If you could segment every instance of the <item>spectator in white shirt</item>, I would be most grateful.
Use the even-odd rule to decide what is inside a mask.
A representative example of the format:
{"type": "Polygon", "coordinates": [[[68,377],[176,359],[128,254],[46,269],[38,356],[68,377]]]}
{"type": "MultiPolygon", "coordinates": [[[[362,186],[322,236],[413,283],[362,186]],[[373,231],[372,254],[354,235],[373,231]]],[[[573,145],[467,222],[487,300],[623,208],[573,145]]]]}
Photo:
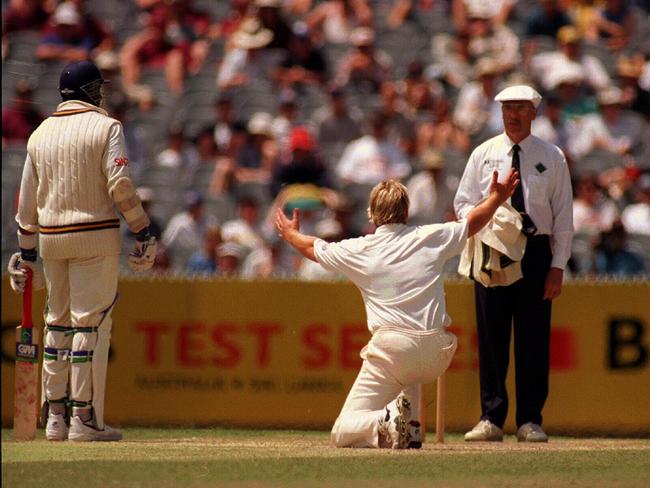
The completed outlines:
{"type": "Polygon", "coordinates": [[[250,17],[243,20],[239,26],[238,30],[234,32],[231,38],[231,48],[226,52],[217,75],[217,85],[220,90],[224,90],[248,84],[252,81],[268,79],[270,74],[276,63],[273,56],[263,50],[273,39],[273,32],[263,27],[258,19],[250,17]]]}
{"type": "Polygon", "coordinates": [[[338,178],[344,183],[375,184],[385,179],[392,178],[400,179],[410,175],[411,167],[401,149],[387,139],[387,120],[384,112],[375,112],[369,121],[370,133],[348,144],[337,166],[336,171],[338,178]]]}
{"type": "Polygon", "coordinates": [[[619,155],[633,155],[642,149],[648,134],[648,127],[641,118],[632,113],[623,111],[622,106],[622,91],[616,87],[610,87],[599,92],[597,97],[599,108],[599,113],[586,115],[580,123],[580,128],[569,141],[569,148],[573,156],[579,159],[598,149],[619,155]]]}
{"type": "Polygon", "coordinates": [[[553,88],[553,73],[567,64],[576,64],[582,69],[585,81],[593,91],[601,90],[611,85],[611,80],[602,62],[595,56],[583,53],[580,34],[577,28],[573,26],[564,26],[558,30],[557,39],[560,50],[536,54],[532,57],[530,68],[534,79],[539,80],[544,89],[549,90],[553,88]]]}
{"type": "Polygon", "coordinates": [[[573,205],[573,215],[574,229],[576,233],[592,235],[596,235],[601,232],[609,230],[619,214],[616,204],[606,196],[599,183],[597,174],[589,173],[582,176],[576,184],[576,195],[573,205]]]}
{"type": "Polygon", "coordinates": [[[630,234],[640,234],[650,236],[650,174],[646,174],[640,177],[636,185],[635,202],[626,206],[622,212],[621,219],[626,231],[630,234]]]}
{"type": "Polygon", "coordinates": [[[162,235],[162,242],[171,261],[172,268],[177,271],[186,269],[190,258],[196,251],[200,250],[206,230],[211,227],[217,225],[216,218],[204,212],[204,202],[199,192],[190,191],[185,195],[186,210],[174,215],[170,220],[162,235]]]}
{"type": "Polygon", "coordinates": [[[497,84],[501,69],[497,61],[492,58],[485,57],[476,62],[475,73],[475,81],[465,84],[460,91],[452,116],[453,122],[471,135],[483,134],[484,129],[489,137],[502,131],[503,127],[500,111],[500,105],[493,100],[497,92],[497,84]]]}
{"type": "Polygon", "coordinates": [[[411,177],[407,185],[410,202],[409,213],[409,220],[414,223],[423,224],[447,222],[453,214],[453,193],[447,185],[444,169],[445,161],[440,153],[432,149],[427,149],[420,158],[422,170],[411,177]]]}

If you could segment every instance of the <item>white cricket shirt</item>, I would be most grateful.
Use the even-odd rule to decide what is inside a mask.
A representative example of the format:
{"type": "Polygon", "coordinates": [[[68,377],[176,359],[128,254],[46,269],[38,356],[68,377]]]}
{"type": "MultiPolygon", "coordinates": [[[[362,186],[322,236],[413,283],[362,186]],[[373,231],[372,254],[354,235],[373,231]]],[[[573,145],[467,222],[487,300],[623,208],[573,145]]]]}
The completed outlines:
{"type": "Polygon", "coordinates": [[[391,325],[417,330],[427,330],[448,326],[452,320],[447,316],[442,273],[445,262],[462,251],[467,240],[468,228],[466,219],[461,221],[421,226],[409,226],[402,224],[388,224],[379,227],[373,234],[332,244],[318,238],[314,244],[314,254],[319,263],[327,270],[341,272],[359,288],[365,305],[368,327],[372,333],[381,325],[391,325]]]}
{"type": "MultiPolygon", "coordinates": [[[[562,151],[556,146],[546,142],[530,134],[526,139],[520,142],[520,175],[526,211],[537,227],[537,235],[550,235],[553,256],[551,266],[564,269],[571,254],[571,245],[573,234],[573,208],[572,193],[569,169],[562,151]]],[[[460,182],[454,201],[454,207],[457,215],[463,219],[477,202],[488,195],[492,174],[496,170],[499,174],[499,181],[504,181],[509,172],[512,164],[512,148],[514,144],[504,132],[478,146],[471,154],[460,182]]]]}

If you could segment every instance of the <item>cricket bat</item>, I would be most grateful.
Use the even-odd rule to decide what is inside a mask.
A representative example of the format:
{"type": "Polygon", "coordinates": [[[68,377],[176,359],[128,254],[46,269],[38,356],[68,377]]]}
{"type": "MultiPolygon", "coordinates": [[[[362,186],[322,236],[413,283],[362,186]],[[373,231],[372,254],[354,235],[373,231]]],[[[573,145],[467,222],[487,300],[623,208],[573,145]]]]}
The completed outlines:
{"type": "Polygon", "coordinates": [[[444,443],[445,425],[445,405],[446,401],[445,394],[446,390],[445,383],[445,373],[439,376],[437,380],[436,407],[436,442],[440,443],[444,443]]]}
{"type": "Polygon", "coordinates": [[[38,346],[39,341],[38,330],[33,328],[32,317],[32,270],[26,270],[27,276],[22,304],[22,323],[16,329],[16,352],[15,375],[14,410],[14,439],[24,441],[34,439],[36,434],[39,397],[38,372],[38,363],[39,359],[38,346]]]}

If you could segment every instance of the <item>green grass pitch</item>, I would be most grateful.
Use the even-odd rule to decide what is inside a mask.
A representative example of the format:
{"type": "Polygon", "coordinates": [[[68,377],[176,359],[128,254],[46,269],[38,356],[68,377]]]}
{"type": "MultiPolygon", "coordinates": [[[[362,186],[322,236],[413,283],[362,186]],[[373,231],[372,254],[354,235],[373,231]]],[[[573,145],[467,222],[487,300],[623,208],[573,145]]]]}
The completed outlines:
{"type": "Polygon", "coordinates": [[[92,487],[156,488],[187,487],[197,488],[222,487],[264,488],[269,487],[416,488],[434,486],[465,487],[650,487],[650,439],[613,439],[552,437],[546,445],[518,444],[511,435],[502,443],[464,443],[460,434],[448,435],[445,444],[436,444],[432,435],[420,450],[397,451],[368,449],[337,449],[330,446],[328,433],[311,431],[150,428],[126,428],[123,441],[116,443],[54,443],[45,441],[42,429],[34,442],[14,442],[9,429],[2,429],[2,486],[27,488],[92,487]]]}

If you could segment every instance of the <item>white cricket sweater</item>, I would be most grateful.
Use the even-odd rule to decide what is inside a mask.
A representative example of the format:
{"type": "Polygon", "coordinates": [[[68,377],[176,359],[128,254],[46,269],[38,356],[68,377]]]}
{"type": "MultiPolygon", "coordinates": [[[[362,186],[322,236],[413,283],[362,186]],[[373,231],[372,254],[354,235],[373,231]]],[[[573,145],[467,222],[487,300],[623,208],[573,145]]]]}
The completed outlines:
{"type": "Polygon", "coordinates": [[[120,254],[120,224],[111,195],[115,182],[121,177],[129,177],[128,162],[121,123],[111,117],[102,109],[84,102],[74,100],[60,103],[56,111],[35,130],[27,144],[27,156],[22,177],[18,209],[16,220],[20,227],[31,232],[39,232],[39,252],[44,259],[67,259],[120,254]]]}

